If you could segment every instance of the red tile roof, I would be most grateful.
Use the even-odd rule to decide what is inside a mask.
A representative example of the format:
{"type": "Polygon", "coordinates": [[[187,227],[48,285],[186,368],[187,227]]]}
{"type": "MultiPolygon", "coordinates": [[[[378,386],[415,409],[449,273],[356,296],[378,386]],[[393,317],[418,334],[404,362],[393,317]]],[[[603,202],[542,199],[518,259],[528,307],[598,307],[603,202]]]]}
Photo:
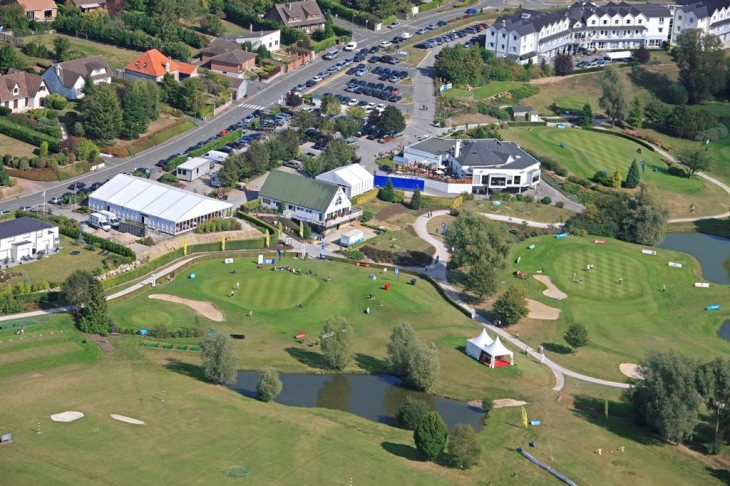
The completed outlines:
{"type": "Polygon", "coordinates": [[[180,64],[163,55],[158,49],[153,49],[144,53],[125,67],[125,70],[139,73],[155,77],[163,76],[167,71],[164,64],[169,63],[169,72],[180,71],[180,64]]]}
{"type": "Polygon", "coordinates": [[[187,75],[189,76],[193,74],[197,71],[198,66],[192,64],[184,63],[180,62],[179,64],[178,62],[179,72],[181,74],[187,75]]]}

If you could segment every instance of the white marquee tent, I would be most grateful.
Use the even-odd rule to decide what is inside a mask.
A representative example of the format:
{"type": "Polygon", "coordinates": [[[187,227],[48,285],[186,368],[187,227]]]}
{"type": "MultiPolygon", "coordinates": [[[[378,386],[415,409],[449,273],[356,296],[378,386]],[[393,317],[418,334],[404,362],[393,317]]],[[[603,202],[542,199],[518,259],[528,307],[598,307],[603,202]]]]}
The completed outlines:
{"type": "MultiPolygon", "coordinates": [[[[467,340],[466,349],[466,354],[474,359],[488,363],[489,367],[494,369],[497,358],[504,356],[510,356],[510,365],[514,365],[514,357],[513,352],[509,351],[501,342],[498,336],[493,340],[487,333],[484,327],[481,332],[477,337],[467,340]]],[[[507,365],[502,363],[501,366],[507,365]]]]}
{"type": "Polygon", "coordinates": [[[514,366],[514,359],[513,352],[507,349],[501,342],[498,336],[497,336],[493,343],[485,348],[484,347],[484,352],[491,356],[490,364],[490,368],[494,368],[496,359],[500,357],[506,356],[510,356],[510,365],[514,366]]]}
{"type": "Polygon", "coordinates": [[[471,339],[467,340],[466,349],[466,354],[475,359],[480,360],[483,350],[494,342],[489,336],[486,331],[486,328],[483,328],[481,334],[471,339]]]}

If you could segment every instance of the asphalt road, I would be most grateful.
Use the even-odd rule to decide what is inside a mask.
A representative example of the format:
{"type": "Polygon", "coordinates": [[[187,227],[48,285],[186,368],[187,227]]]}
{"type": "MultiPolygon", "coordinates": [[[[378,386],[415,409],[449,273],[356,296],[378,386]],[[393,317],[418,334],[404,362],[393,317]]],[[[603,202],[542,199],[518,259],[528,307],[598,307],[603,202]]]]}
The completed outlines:
{"type": "MultiPolygon", "coordinates": [[[[258,108],[264,108],[278,102],[287,91],[297,84],[314,76],[336,62],[318,58],[309,65],[283,75],[269,83],[253,82],[249,84],[248,98],[240,101],[213,119],[205,121],[199,121],[196,128],[162,144],[125,159],[105,158],[105,168],[97,172],[91,172],[68,181],[36,184],[40,189],[36,192],[0,202],[0,210],[14,210],[23,205],[37,206],[55,196],[59,196],[68,191],[67,187],[74,181],[81,181],[89,185],[94,182],[102,182],[118,174],[132,171],[138,167],[151,167],[159,160],[165,158],[214,135],[258,108]],[[45,190],[45,200],[42,194],[45,190]]],[[[400,21],[401,25],[396,29],[385,28],[377,32],[354,27],[354,39],[360,48],[368,47],[390,39],[403,32],[413,32],[431,23],[462,16],[465,9],[428,12],[413,19],[400,21]]],[[[433,52],[421,66],[420,72],[415,74],[413,87],[414,99],[422,103],[433,103],[433,86],[427,66],[433,62],[433,52]]],[[[412,132],[413,138],[427,134],[436,135],[438,131],[428,127],[433,117],[431,112],[414,110],[406,134],[407,139],[412,132]]],[[[509,1],[485,0],[473,8],[491,9],[518,6],[519,2],[509,1]]],[[[525,0],[525,8],[543,8],[554,3],[537,0],[525,0]]],[[[336,22],[351,29],[353,24],[337,18],[336,22]]],[[[426,34],[424,38],[433,37],[426,34]]]]}

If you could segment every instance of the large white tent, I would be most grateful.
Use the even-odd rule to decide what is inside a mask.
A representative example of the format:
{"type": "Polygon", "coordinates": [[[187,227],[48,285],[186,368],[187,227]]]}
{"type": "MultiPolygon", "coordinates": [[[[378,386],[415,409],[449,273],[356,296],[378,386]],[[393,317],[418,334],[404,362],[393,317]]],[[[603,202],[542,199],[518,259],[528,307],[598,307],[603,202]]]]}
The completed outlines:
{"type": "Polygon", "coordinates": [[[494,342],[492,338],[486,333],[486,328],[482,328],[482,332],[477,336],[471,339],[467,340],[466,349],[466,354],[473,358],[477,360],[481,360],[482,353],[486,348],[494,342]]]}
{"type": "Polygon", "coordinates": [[[501,342],[498,336],[497,336],[493,343],[485,348],[484,352],[491,356],[489,367],[494,369],[497,358],[505,356],[510,356],[510,365],[514,366],[514,359],[513,352],[507,349],[501,342]]]}
{"type": "Polygon", "coordinates": [[[141,178],[120,174],[113,178],[89,196],[89,207],[94,211],[111,211],[121,219],[143,224],[154,230],[174,235],[193,230],[200,223],[216,218],[229,218],[232,213],[232,204],[156,182],[141,178]]]}

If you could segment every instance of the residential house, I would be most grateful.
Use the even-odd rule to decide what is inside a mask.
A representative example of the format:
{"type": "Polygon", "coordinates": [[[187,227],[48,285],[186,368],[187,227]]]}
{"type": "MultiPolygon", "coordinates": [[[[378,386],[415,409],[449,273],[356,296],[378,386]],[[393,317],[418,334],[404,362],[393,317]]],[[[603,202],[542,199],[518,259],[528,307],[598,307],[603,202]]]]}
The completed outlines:
{"type": "Polygon", "coordinates": [[[124,79],[131,81],[142,80],[149,81],[161,82],[165,74],[169,72],[178,81],[197,76],[197,66],[172,60],[164,55],[156,49],[152,49],[140,55],[137,59],[128,64],[124,69],[124,79]]]}
{"type": "Polygon", "coordinates": [[[200,51],[200,58],[203,63],[209,62],[211,58],[229,52],[236,50],[242,50],[241,45],[234,40],[224,39],[221,37],[211,41],[211,43],[200,51]]]}
{"type": "Polygon", "coordinates": [[[256,54],[239,49],[214,56],[210,60],[210,70],[216,72],[221,73],[229,77],[239,78],[243,78],[245,71],[252,69],[255,65],[256,54]]]}
{"type": "Polygon", "coordinates": [[[273,20],[293,29],[304,30],[307,34],[311,34],[317,30],[325,28],[325,17],[316,1],[312,0],[306,0],[304,1],[283,3],[274,5],[264,16],[265,19],[273,20]]]}
{"type": "Polygon", "coordinates": [[[339,228],[340,224],[356,219],[362,215],[362,210],[353,210],[351,203],[342,188],[338,185],[273,169],[267,177],[257,196],[263,206],[275,209],[281,204],[284,210],[284,217],[308,223],[320,232],[330,228],[339,228]]]}
{"type": "Polygon", "coordinates": [[[75,60],[52,64],[42,75],[49,89],[53,93],[58,94],[70,100],[77,100],[84,97],[83,89],[85,82],[85,77],[89,76],[94,84],[105,83],[110,85],[113,72],[102,55],[98,55],[89,57],[75,60]]]}
{"type": "Polygon", "coordinates": [[[38,253],[49,253],[60,243],[58,226],[30,217],[22,217],[0,222],[0,261],[12,260],[17,261],[23,258],[32,256],[38,253]]]}
{"type": "Polygon", "coordinates": [[[10,69],[7,75],[0,76],[0,106],[11,109],[13,113],[18,113],[37,108],[43,107],[45,98],[50,93],[44,80],[41,76],[20,71],[14,69],[10,69]]]}
{"type": "Polygon", "coordinates": [[[730,0],[702,0],[698,1],[682,0],[677,1],[678,6],[674,15],[673,29],[671,34],[672,44],[676,43],[678,37],[684,29],[701,29],[704,33],[715,35],[720,38],[725,48],[730,48],[730,0]]]}
{"type": "Polygon", "coordinates": [[[239,100],[244,98],[247,93],[247,82],[244,78],[231,77],[227,77],[229,85],[229,90],[231,93],[233,101],[239,100]]]}
{"type": "Polygon", "coordinates": [[[268,50],[272,52],[280,49],[280,30],[271,30],[263,31],[253,31],[249,34],[235,35],[224,35],[219,37],[218,39],[229,41],[233,41],[242,44],[248,41],[251,45],[253,51],[263,45],[268,50]]]}
{"type": "Polygon", "coordinates": [[[495,139],[447,140],[436,138],[430,138],[405,147],[403,157],[411,164],[430,164],[442,169],[448,169],[453,175],[454,183],[426,181],[425,188],[450,193],[460,193],[465,191],[475,193],[489,193],[489,190],[501,190],[517,192],[536,187],[540,182],[540,162],[524,151],[515,142],[503,142],[495,139]]]}
{"type": "Polygon", "coordinates": [[[524,106],[516,105],[508,109],[513,120],[519,122],[540,122],[541,120],[538,113],[530,106],[524,106]]]}
{"type": "Polygon", "coordinates": [[[344,191],[346,195],[350,198],[354,197],[374,189],[374,175],[358,164],[351,164],[340,167],[316,176],[316,179],[339,185],[344,191]]]}
{"type": "Polygon", "coordinates": [[[106,9],[107,0],[72,0],[73,4],[78,8],[84,13],[89,13],[99,9],[106,9]]]}
{"type": "Polygon", "coordinates": [[[57,14],[57,4],[52,0],[16,0],[16,3],[23,7],[28,19],[41,22],[48,21],[46,22],[55,21],[57,14]]]}
{"type": "Polygon", "coordinates": [[[523,9],[509,15],[499,17],[486,31],[485,48],[500,56],[525,64],[530,61],[537,63],[550,59],[560,53],[577,53],[582,49],[590,51],[597,50],[601,51],[635,49],[640,47],[659,48],[670,39],[673,16],[673,7],[651,3],[643,4],[616,3],[612,2],[599,6],[587,0],[581,0],[567,8],[547,11],[538,11],[523,9]]]}

